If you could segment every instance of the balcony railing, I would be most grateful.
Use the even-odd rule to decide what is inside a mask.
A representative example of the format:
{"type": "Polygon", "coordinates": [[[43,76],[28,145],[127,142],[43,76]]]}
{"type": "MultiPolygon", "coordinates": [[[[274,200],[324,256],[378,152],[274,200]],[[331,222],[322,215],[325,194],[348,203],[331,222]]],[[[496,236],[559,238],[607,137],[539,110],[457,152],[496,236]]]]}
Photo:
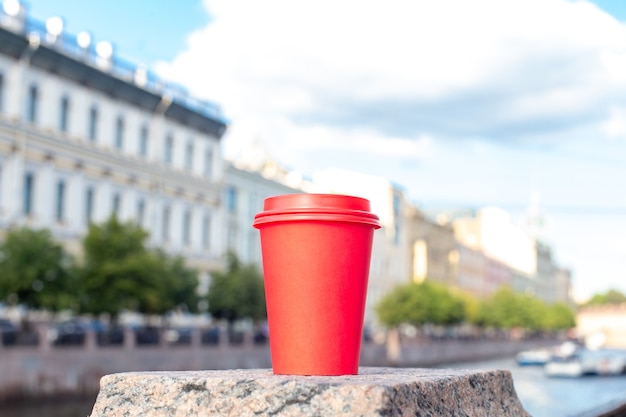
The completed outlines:
{"type": "Polygon", "coordinates": [[[135,64],[116,56],[112,45],[106,42],[100,42],[96,44],[86,32],[76,35],[63,32],[62,20],[55,18],[57,23],[56,29],[46,22],[42,22],[27,16],[24,7],[15,0],[5,0],[3,6],[8,3],[14,5],[9,7],[0,7],[0,27],[15,33],[23,35],[31,43],[38,43],[46,46],[85,64],[96,68],[117,78],[136,85],[148,91],[171,98],[175,102],[204,116],[223,122],[226,122],[218,104],[193,97],[185,87],[179,84],[165,81],[161,79],[154,73],[143,66],[135,64]]]}
{"type": "Polygon", "coordinates": [[[34,347],[40,350],[57,349],[76,347],[95,349],[102,347],[116,347],[128,349],[147,347],[224,347],[238,346],[242,347],[265,346],[269,343],[267,333],[259,330],[242,332],[238,331],[228,331],[225,327],[216,326],[201,328],[178,327],[166,328],[144,326],[136,327],[113,327],[107,328],[87,327],[79,322],[69,321],[55,325],[39,325],[34,329],[25,331],[16,329],[0,328],[0,349],[18,349],[34,347]]]}

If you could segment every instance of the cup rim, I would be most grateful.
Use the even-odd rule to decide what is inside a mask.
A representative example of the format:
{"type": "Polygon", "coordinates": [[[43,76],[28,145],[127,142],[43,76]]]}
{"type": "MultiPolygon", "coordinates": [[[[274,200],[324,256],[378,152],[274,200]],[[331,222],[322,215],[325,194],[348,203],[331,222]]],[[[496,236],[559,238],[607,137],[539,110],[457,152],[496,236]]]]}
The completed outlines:
{"type": "Polygon", "coordinates": [[[333,209],[354,210],[366,212],[370,212],[371,209],[369,200],[361,197],[343,194],[323,193],[293,193],[273,196],[266,198],[264,202],[264,211],[302,209],[333,209]]]}
{"type": "Polygon", "coordinates": [[[263,225],[280,222],[309,221],[356,223],[372,226],[376,229],[381,228],[378,216],[370,211],[370,201],[362,197],[339,194],[285,194],[266,198],[264,204],[264,211],[256,214],[254,218],[253,227],[259,228],[263,225]]]}

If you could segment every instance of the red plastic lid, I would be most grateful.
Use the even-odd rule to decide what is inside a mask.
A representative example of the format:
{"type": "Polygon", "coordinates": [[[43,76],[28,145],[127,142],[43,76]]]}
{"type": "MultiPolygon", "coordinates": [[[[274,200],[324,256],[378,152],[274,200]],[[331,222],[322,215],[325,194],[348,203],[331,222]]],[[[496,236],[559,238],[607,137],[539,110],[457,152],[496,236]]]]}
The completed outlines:
{"type": "Polygon", "coordinates": [[[266,198],[264,204],[264,211],[256,215],[253,226],[258,228],[262,224],[286,221],[313,220],[351,222],[368,224],[376,228],[380,228],[378,216],[370,212],[370,201],[360,197],[336,194],[287,194],[266,198]]]}

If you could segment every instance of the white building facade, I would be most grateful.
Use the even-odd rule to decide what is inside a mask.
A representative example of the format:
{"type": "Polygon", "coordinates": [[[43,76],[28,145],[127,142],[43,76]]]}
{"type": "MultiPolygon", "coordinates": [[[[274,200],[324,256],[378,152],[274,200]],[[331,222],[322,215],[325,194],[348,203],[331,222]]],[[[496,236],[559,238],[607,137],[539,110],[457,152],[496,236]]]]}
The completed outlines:
{"type": "Polygon", "coordinates": [[[150,232],[150,244],[187,257],[190,264],[206,272],[217,266],[226,247],[222,238],[220,202],[224,168],[220,148],[220,140],[227,126],[216,106],[190,98],[179,88],[166,85],[141,68],[118,60],[102,42],[95,46],[87,38],[62,33],[62,27],[34,22],[26,18],[23,9],[5,9],[0,14],[0,231],[15,225],[49,229],[71,249],[77,250],[90,222],[103,222],[113,214],[125,221],[136,221],[150,232]]]}

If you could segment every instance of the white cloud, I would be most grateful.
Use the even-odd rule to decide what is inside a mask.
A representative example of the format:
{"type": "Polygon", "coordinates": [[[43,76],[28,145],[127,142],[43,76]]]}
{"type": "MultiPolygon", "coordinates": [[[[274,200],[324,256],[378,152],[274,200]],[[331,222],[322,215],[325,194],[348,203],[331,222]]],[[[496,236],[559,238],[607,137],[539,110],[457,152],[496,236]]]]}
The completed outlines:
{"type": "Polygon", "coordinates": [[[189,37],[188,46],[172,63],[161,63],[157,69],[163,76],[187,84],[194,93],[220,102],[233,125],[227,136],[227,151],[260,136],[278,148],[288,143],[293,154],[312,146],[310,139],[294,140],[321,130],[332,146],[353,145],[351,137],[367,132],[372,137],[358,145],[377,153],[377,146],[366,146],[388,138],[388,142],[408,146],[406,140],[419,140],[408,152],[418,158],[428,154],[420,149],[419,138],[428,135],[440,137],[488,137],[496,139],[542,134],[582,124],[606,122],[610,108],[624,96],[626,81],[626,30],[619,22],[585,1],[547,0],[461,0],[423,1],[323,0],[294,2],[287,0],[205,0],[205,4],[212,22],[189,37]]]}
{"type": "Polygon", "coordinates": [[[626,108],[611,108],[608,118],[603,125],[604,130],[607,136],[612,139],[622,138],[626,138],[626,108]]]}

